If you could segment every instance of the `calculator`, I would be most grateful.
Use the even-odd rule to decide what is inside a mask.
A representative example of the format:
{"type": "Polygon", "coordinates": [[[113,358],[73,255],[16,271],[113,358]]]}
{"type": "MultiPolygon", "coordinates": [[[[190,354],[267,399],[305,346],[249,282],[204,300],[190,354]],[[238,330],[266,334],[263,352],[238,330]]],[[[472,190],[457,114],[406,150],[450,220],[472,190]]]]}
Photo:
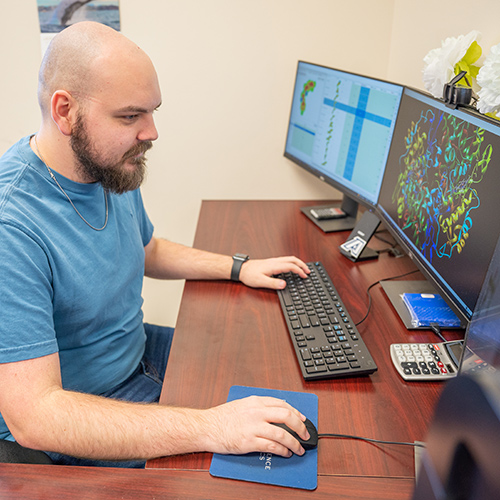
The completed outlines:
{"type": "Polygon", "coordinates": [[[390,344],[390,353],[392,361],[399,374],[404,380],[411,381],[444,381],[456,376],[458,371],[461,355],[463,348],[463,341],[450,341],[452,342],[432,343],[414,343],[390,344]]]}

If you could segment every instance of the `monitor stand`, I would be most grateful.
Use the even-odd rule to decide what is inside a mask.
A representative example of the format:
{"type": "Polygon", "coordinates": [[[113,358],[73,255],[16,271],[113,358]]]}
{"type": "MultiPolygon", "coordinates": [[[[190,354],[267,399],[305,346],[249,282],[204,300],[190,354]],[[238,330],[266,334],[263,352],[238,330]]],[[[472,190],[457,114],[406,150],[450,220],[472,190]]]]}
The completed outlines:
{"type": "Polygon", "coordinates": [[[356,224],[358,207],[358,203],[352,199],[344,195],[341,205],[339,202],[333,202],[328,205],[318,205],[306,207],[302,207],[301,210],[313,223],[326,233],[332,232],[352,230],[356,224]],[[335,207],[340,207],[347,215],[346,217],[331,219],[317,219],[311,214],[311,210],[320,208],[335,207]]]}
{"type": "Polygon", "coordinates": [[[346,241],[339,247],[341,254],[354,262],[370,259],[378,257],[379,253],[366,246],[380,224],[380,219],[373,213],[367,210],[363,214],[361,218],[356,224],[353,230],[346,241]]]}

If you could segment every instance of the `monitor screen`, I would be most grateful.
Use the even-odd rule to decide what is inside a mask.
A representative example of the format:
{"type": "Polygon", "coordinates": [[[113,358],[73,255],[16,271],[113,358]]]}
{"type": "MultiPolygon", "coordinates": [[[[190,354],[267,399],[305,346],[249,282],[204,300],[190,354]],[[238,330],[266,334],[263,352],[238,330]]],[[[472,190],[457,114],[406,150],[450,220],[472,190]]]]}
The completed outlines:
{"type": "Polygon", "coordinates": [[[368,207],[376,205],[403,88],[396,84],[300,61],[298,64],[285,149],[285,156],[350,197],[368,207]]]}
{"type": "Polygon", "coordinates": [[[471,318],[500,233],[500,219],[497,215],[499,205],[498,187],[500,183],[500,124],[474,112],[450,109],[442,101],[405,87],[379,198],[379,215],[427,277],[466,323],[471,318]]]}

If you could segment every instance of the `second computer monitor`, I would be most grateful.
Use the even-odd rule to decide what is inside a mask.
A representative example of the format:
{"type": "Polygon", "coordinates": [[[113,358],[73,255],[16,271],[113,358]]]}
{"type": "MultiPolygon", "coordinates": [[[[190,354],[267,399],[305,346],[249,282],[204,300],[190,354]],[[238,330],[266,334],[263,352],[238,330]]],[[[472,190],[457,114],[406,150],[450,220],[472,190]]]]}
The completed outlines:
{"type": "Polygon", "coordinates": [[[376,205],[403,88],[393,83],[300,61],[297,70],[285,149],[285,156],[318,177],[341,191],[344,196],[371,208],[376,205]]]}
{"type": "Polygon", "coordinates": [[[500,234],[499,197],[500,175],[500,124],[477,113],[450,109],[440,100],[423,93],[405,88],[379,198],[380,215],[426,276],[449,302],[465,323],[470,320],[500,234]]]}

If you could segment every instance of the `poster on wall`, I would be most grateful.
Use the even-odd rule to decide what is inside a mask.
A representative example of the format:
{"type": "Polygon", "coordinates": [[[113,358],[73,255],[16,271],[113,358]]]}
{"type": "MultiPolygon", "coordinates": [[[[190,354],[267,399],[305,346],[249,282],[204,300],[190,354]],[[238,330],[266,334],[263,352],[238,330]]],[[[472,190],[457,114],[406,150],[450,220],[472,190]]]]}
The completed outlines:
{"type": "Polygon", "coordinates": [[[37,0],[38,13],[41,35],[42,55],[53,36],[70,25],[82,21],[94,21],[99,22],[111,27],[120,32],[120,19],[119,0],[37,0]]]}

